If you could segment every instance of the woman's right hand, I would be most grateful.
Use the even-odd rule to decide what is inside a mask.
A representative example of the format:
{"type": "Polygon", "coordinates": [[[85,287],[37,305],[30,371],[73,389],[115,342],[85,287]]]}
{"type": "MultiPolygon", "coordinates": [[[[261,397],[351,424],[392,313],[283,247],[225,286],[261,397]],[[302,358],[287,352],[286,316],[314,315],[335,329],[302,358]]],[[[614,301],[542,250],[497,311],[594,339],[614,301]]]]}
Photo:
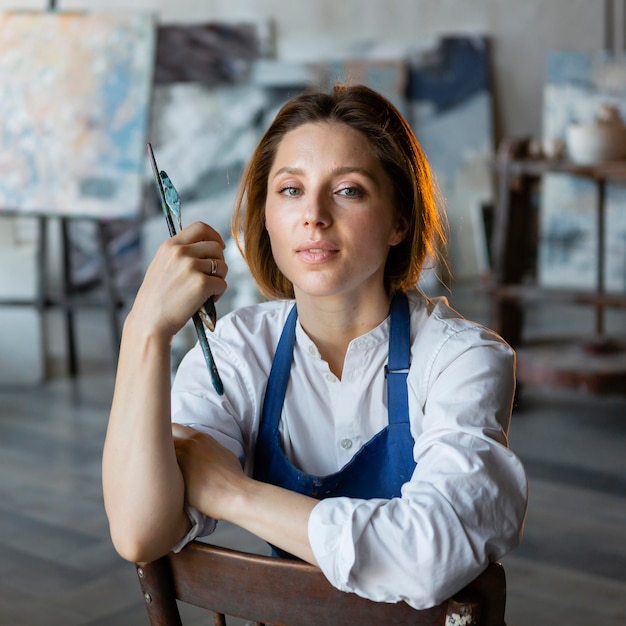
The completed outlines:
{"type": "Polygon", "coordinates": [[[224,260],[223,252],[225,245],[219,233],[205,223],[195,222],[184,229],[161,245],[149,266],[132,308],[130,315],[147,330],[166,337],[173,337],[201,307],[210,296],[217,300],[227,288],[225,278],[228,268],[224,260]]]}

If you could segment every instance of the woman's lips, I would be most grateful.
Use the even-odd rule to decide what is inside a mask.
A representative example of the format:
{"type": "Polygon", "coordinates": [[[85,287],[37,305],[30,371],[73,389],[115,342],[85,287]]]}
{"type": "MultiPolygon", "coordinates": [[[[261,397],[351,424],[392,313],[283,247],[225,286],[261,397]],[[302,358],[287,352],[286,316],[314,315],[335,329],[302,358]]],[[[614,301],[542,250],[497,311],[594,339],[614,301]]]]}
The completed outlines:
{"type": "Polygon", "coordinates": [[[307,242],[297,247],[296,253],[299,258],[308,263],[323,263],[337,254],[338,250],[336,246],[327,242],[318,241],[316,242],[307,242]]]}

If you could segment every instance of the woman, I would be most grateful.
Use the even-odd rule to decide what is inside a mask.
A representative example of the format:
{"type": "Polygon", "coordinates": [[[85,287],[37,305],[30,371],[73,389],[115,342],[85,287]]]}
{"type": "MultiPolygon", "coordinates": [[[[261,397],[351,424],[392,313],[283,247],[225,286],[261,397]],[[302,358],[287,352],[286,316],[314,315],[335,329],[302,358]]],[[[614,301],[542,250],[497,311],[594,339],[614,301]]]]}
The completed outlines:
{"type": "Polygon", "coordinates": [[[283,107],[254,152],[241,184],[233,229],[260,290],[273,300],[225,315],[209,340],[225,389],[223,396],[214,391],[199,347],[192,349],[179,368],[170,399],[169,348],[172,337],[209,296],[219,297],[226,289],[222,238],[207,225],[196,222],[162,245],[149,268],[124,326],[119,366],[103,460],[105,502],[114,545],[130,561],[152,560],[213,529],[216,520],[231,521],[270,543],[279,554],[290,554],[319,566],[333,586],[380,601],[406,601],[417,608],[433,605],[452,595],[520,541],[526,509],[526,478],[519,460],[506,446],[514,388],[514,353],[496,334],[459,316],[443,299],[429,300],[415,288],[425,259],[435,257],[443,232],[429,166],[407,122],[387,100],[366,87],[337,87],[329,94],[307,92],[283,107]]]}

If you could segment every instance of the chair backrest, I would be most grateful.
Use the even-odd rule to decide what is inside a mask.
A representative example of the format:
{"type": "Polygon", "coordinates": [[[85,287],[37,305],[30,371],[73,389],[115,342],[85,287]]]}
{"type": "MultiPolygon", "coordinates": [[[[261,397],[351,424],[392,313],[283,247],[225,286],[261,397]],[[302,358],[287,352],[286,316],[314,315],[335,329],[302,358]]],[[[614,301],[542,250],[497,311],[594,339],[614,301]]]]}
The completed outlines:
{"type": "Polygon", "coordinates": [[[226,624],[224,615],[233,616],[260,624],[279,624],[297,626],[385,624],[421,626],[440,625],[503,626],[506,596],[505,574],[501,564],[493,563],[476,579],[451,599],[429,609],[417,610],[402,602],[395,604],[373,602],[353,594],[339,591],[330,585],[319,569],[307,563],[244,553],[195,541],[176,554],[172,553],[154,562],[135,564],[151,626],[174,626],[182,624],[177,605],[177,600],[213,611],[215,625],[226,624]]]}

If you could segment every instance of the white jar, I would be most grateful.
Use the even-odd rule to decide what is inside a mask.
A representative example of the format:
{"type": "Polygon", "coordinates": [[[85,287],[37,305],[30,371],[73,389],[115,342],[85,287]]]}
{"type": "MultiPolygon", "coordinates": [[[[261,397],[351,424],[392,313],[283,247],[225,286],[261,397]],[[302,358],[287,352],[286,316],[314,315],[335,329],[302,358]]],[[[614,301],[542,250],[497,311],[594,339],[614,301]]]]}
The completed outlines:
{"type": "Polygon", "coordinates": [[[600,110],[596,119],[590,123],[571,124],[566,130],[566,140],[568,155],[573,162],[581,164],[590,164],[600,162],[620,160],[626,158],[626,128],[621,119],[618,109],[611,105],[604,105],[600,110]]]}

